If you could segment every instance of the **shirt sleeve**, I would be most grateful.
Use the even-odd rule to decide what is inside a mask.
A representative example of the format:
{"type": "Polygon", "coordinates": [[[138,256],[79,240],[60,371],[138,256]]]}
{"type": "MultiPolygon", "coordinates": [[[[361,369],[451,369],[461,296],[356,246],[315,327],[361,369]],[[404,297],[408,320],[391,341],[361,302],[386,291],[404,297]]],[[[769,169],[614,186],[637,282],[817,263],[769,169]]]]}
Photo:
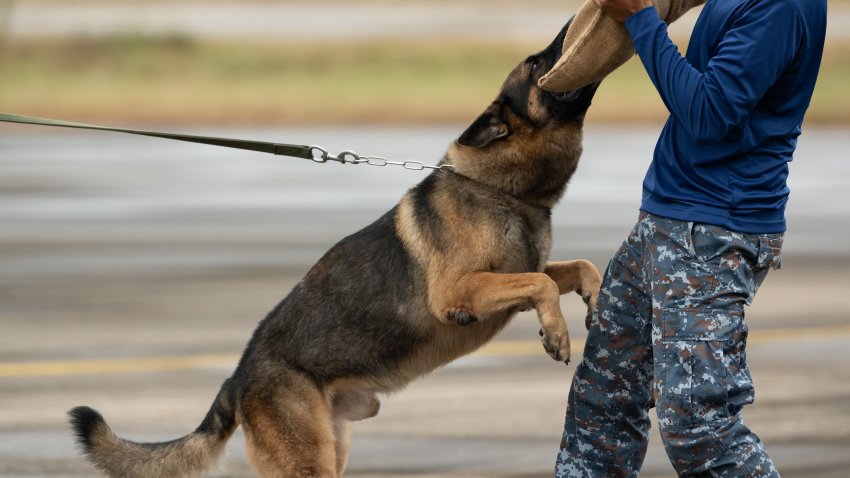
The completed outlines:
{"type": "Polygon", "coordinates": [[[799,47],[802,32],[799,15],[795,7],[785,0],[757,1],[741,11],[721,40],[703,73],[696,69],[682,56],[669,37],[666,24],[660,20],[654,7],[649,7],[632,15],[626,23],[635,48],[650,78],[659,92],[672,117],[685,129],[696,142],[705,143],[720,141],[734,128],[742,123],[768,89],[782,74],[793,60],[799,47]]]}

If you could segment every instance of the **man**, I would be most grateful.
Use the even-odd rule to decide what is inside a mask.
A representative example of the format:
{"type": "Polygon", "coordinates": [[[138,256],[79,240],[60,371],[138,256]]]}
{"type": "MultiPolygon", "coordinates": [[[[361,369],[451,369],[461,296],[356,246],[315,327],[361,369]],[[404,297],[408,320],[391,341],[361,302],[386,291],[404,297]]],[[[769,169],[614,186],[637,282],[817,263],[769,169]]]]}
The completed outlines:
{"type": "Polygon", "coordinates": [[[593,0],[607,15],[625,23],[638,55],[670,113],[645,179],[639,222],[613,258],[605,275],[582,361],[576,371],[569,398],[564,435],[556,466],[556,477],[637,477],[646,451],[650,423],[648,409],[656,406],[660,431],[669,458],[680,476],[779,477],[760,439],[742,423],[741,409],[755,399],[745,353],[747,332],[743,310],[751,302],[768,269],[780,267],[779,254],[785,229],[784,208],[790,192],[786,185],[788,167],[814,87],[822,53],[826,24],[826,0],[708,0],[695,26],[686,58],[682,58],[649,0],[593,0]]]}

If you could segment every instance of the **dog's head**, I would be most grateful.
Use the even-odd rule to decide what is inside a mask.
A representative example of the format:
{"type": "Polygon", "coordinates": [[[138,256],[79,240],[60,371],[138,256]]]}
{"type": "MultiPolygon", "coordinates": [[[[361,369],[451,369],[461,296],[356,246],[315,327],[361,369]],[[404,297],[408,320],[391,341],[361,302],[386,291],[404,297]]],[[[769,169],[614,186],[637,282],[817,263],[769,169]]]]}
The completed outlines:
{"type": "Polygon", "coordinates": [[[567,181],[574,171],[581,152],[581,130],[585,113],[598,86],[596,82],[577,91],[554,93],[541,89],[537,82],[561,57],[563,41],[572,19],[547,48],[525,59],[507,77],[497,97],[479,117],[467,128],[450,148],[446,159],[459,173],[500,188],[514,195],[553,204],[560,198],[567,181]]]}

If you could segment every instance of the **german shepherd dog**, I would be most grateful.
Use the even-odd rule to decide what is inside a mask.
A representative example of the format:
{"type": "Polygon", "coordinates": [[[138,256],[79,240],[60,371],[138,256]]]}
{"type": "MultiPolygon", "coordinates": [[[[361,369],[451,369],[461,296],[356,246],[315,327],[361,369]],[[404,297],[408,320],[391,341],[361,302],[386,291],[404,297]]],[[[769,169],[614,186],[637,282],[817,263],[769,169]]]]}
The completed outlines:
{"type": "Polygon", "coordinates": [[[568,23],[548,48],[527,58],[510,73],[495,101],[450,145],[441,163],[450,166],[434,172],[406,193],[399,203],[375,222],[334,245],[257,327],[232,377],[226,380],[198,429],[180,439],[163,443],[134,443],[115,436],[99,413],[85,406],[70,410],[70,419],[80,447],[95,466],[111,477],[159,478],[196,476],[213,465],[237,426],[243,426],[250,463],[262,477],[340,477],[348,459],[350,422],[376,416],[380,407],[378,396],[404,388],[408,383],[461,356],[473,352],[499,332],[517,312],[536,308],[544,350],[557,361],[569,361],[570,345],[566,323],[559,306],[559,294],[578,291],[592,311],[597,298],[601,275],[588,260],[546,263],[551,247],[551,210],[563,194],[581,154],[583,120],[598,83],[567,94],[552,94],[537,87],[538,80],[559,58],[568,23]]]}

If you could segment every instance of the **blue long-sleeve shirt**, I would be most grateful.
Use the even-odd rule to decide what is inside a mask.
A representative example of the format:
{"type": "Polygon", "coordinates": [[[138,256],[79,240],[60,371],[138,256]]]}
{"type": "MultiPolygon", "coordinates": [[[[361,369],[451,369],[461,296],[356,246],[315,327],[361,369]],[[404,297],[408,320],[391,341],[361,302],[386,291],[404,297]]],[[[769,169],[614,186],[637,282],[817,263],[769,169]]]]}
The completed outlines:
{"type": "Polygon", "coordinates": [[[769,233],[784,232],[786,225],[784,212],[790,191],[786,183],[788,169],[812,94],[821,60],[826,27],[826,0],[708,0],[695,26],[685,59],[668,37],[666,25],[651,6],[631,16],[626,23],[639,57],[671,115],[659,138],[651,165],[644,180],[641,210],[654,214],[680,220],[708,223],[745,233],[769,233]]]}

